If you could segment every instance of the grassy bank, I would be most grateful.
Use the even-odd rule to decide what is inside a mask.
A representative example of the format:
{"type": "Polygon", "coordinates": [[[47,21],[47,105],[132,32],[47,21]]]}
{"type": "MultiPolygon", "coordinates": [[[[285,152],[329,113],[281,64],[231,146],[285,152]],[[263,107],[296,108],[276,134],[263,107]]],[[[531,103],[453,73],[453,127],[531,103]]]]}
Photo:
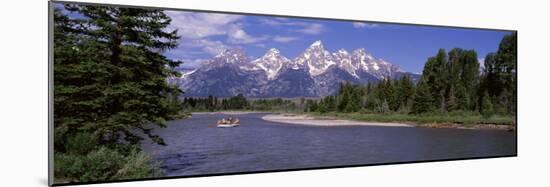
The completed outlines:
{"type": "Polygon", "coordinates": [[[345,119],[362,121],[383,122],[391,122],[410,123],[422,126],[423,125],[443,125],[454,124],[462,126],[469,127],[476,125],[492,124],[493,125],[515,125],[515,120],[514,116],[509,116],[495,115],[487,117],[475,113],[463,112],[440,114],[411,115],[409,114],[385,114],[363,113],[355,112],[357,113],[341,113],[337,112],[321,113],[313,112],[315,113],[306,113],[313,116],[322,118],[323,117],[332,117],[340,119],[345,119]]]}

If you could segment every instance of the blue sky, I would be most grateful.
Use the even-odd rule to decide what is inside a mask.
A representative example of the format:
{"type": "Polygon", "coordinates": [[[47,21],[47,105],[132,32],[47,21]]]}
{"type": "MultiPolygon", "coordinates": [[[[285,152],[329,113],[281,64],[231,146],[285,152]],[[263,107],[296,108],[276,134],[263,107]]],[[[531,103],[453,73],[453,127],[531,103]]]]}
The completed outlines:
{"type": "Polygon", "coordinates": [[[448,50],[456,47],[477,50],[479,59],[483,59],[487,53],[496,51],[501,38],[510,32],[502,31],[423,26],[361,22],[290,18],[269,16],[234,15],[228,14],[190,12],[179,11],[165,11],[173,20],[170,29],[177,29],[181,37],[179,47],[165,53],[169,58],[183,60],[185,67],[196,67],[203,61],[214,56],[223,50],[229,48],[241,48],[252,58],[260,57],[270,48],[278,48],[283,55],[290,59],[296,57],[312,43],[317,40],[321,40],[327,50],[333,52],[343,48],[349,51],[359,48],[364,48],[374,56],[399,65],[403,70],[413,72],[421,72],[427,58],[434,55],[441,48],[448,50]]]}
{"type": "MultiPolygon", "coordinates": [[[[340,49],[345,49],[350,52],[359,48],[364,48],[374,56],[398,65],[405,71],[420,73],[428,57],[435,55],[439,48],[449,50],[456,47],[476,50],[481,61],[487,53],[496,51],[501,38],[510,32],[502,31],[423,26],[377,23],[293,18],[270,16],[260,16],[179,11],[165,11],[172,19],[172,23],[167,30],[178,29],[178,33],[181,37],[178,47],[165,52],[166,57],[184,61],[183,68],[196,68],[204,61],[229,48],[241,48],[253,59],[262,56],[269,48],[278,48],[283,55],[290,59],[294,58],[304,51],[308,46],[317,40],[321,40],[327,50],[334,52],[340,49]]],[[[81,17],[77,14],[68,14],[72,17],[81,17]]],[[[59,4],[55,7],[62,8],[59,4]]]]}

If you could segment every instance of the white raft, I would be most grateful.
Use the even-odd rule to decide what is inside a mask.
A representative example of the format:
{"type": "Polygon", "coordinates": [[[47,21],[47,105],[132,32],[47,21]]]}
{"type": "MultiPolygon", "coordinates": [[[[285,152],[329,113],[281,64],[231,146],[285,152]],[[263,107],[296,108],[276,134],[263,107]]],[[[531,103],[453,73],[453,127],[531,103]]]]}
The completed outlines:
{"type": "Polygon", "coordinates": [[[236,127],[240,125],[238,118],[237,120],[236,120],[232,123],[222,123],[222,121],[221,120],[217,122],[217,127],[219,128],[223,128],[236,127]]]}

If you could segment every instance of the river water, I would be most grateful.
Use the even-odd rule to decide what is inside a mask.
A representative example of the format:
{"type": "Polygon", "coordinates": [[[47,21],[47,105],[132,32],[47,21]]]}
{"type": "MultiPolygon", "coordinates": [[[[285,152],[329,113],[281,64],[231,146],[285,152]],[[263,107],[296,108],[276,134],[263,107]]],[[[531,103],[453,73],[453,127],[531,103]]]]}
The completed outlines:
{"type": "Polygon", "coordinates": [[[431,128],[389,127],[363,126],[325,127],[285,124],[265,121],[260,118],[265,114],[251,114],[235,115],[241,120],[241,126],[233,128],[216,128],[214,122],[229,115],[217,114],[195,114],[189,119],[170,121],[167,128],[155,129],[155,133],[161,135],[168,146],[159,146],[146,141],[142,146],[143,150],[152,155],[155,160],[160,161],[166,176],[181,176],[274,170],[354,165],[465,158],[515,155],[517,150],[516,143],[516,133],[499,130],[439,129],[431,128]]]}

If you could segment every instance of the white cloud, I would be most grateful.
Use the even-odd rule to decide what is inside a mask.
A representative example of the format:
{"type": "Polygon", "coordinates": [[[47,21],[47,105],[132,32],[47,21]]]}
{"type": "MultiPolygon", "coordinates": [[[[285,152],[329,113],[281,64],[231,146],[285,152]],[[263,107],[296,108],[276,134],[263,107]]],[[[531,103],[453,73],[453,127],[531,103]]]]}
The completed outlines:
{"type": "Polygon", "coordinates": [[[222,14],[212,13],[194,13],[178,11],[165,11],[166,14],[172,18],[170,29],[178,29],[178,34],[183,38],[194,39],[198,39],[211,36],[215,36],[224,35],[228,34],[228,31],[236,27],[240,27],[236,22],[244,17],[243,16],[237,15],[222,14]]]}
{"type": "Polygon", "coordinates": [[[269,36],[265,36],[255,37],[248,34],[243,30],[241,29],[235,29],[229,32],[228,39],[229,44],[230,43],[237,44],[245,44],[256,43],[265,40],[269,38],[269,36]]]}
{"type": "Polygon", "coordinates": [[[311,24],[309,24],[303,28],[301,29],[296,30],[296,31],[301,33],[314,35],[319,34],[324,30],[324,29],[323,25],[315,23],[311,24]]]}
{"type": "Polygon", "coordinates": [[[276,18],[274,19],[263,19],[260,21],[264,24],[272,26],[288,26],[290,31],[313,35],[318,34],[319,34],[325,30],[325,27],[321,24],[316,23],[289,21],[288,19],[284,18],[276,18]]]}
{"type": "Polygon", "coordinates": [[[281,43],[286,43],[297,40],[298,39],[297,37],[285,36],[275,36],[274,38],[273,36],[273,41],[281,43]]]}
{"type": "Polygon", "coordinates": [[[377,24],[371,23],[357,22],[353,22],[352,24],[354,28],[375,28],[380,26],[377,24]]]}
{"type": "Polygon", "coordinates": [[[177,48],[167,51],[167,55],[168,54],[173,57],[183,59],[192,59],[198,56],[211,56],[216,55],[220,53],[224,50],[231,47],[220,41],[211,40],[207,39],[188,39],[182,38],[184,39],[180,39],[179,44],[177,48]]]}
{"type": "Polygon", "coordinates": [[[227,14],[211,13],[198,13],[178,11],[165,11],[165,13],[173,19],[169,27],[171,30],[176,29],[181,37],[178,48],[169,53],[182,57],[184,56],[189,59],[195,56],[199,53],[212,55],[216,55],[236,44],[253,44],[268,39],[270,36],[254,36],[247,33],[240,22],[241,22],[244,16],[227,14]],[[215,39],[211,37],[221,37],[227,37],[223,39],[219,38],[215,39]]]}
{"type": "MultiPolygon", "coordinates": [[[[261,23],[272,26],[278,26],[285,25],[285,23],[280,21],[278,21],[274,19],[270,19],[266,18],[267,19],[261,19],[261,21],[260,19],[261,23]]],[[[286,25],[288,25],[287,23],[286,25]]]]}
{"type": "Polygon", "coordinates": [[[204,52],[205,52],[212,55],[216,55],[220,53],[229,47],[222,42],[220,41],[214,41],[206,39],[202,39],[198,40],[195,40],[191,42],[191,44],[192,46],[202,48],[204,52]]]}
{"type": "Polygon", "coordinates": [[[195,69],[199,67],[203,62],[207,61],[207,59],[182,59],[180,60],[184,62],[180,65],[181,68],[186,69],[195,69]]]}

